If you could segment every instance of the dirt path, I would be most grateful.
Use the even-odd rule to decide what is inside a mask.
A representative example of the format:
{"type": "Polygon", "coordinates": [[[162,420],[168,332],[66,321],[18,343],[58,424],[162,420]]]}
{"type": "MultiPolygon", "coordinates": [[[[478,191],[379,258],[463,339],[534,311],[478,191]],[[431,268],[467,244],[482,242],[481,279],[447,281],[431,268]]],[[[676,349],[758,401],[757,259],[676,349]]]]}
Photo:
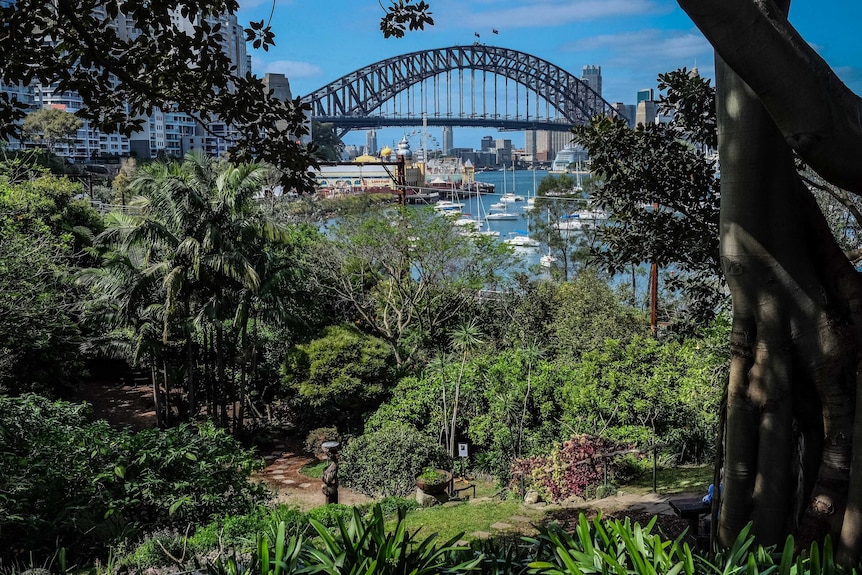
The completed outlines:
{"type": "MultiPolygon", "coordinates": [[[[304,454],[300,442],[296,441],[277,443],[270,451],[262,453],[267,464],[265,469],[253,475],[251,479],[264,481],[274,493],[276,502],[297,506],[304,511],[325,504],[325,498],[321,490],[322,484],[321,480],[308,477],[301,472],[302,467],[316,460],[312,457],[304,454]]],[[[151,387],[145,386],[125,385],[111,381],[93,381],[79,387],[76,400],[89,402],[93,407],[94,417],[106,420],[113,426],[139,430],[155,427],[155,414],[151,387]]],[[[360,504],[372,501],[367,497],[341,486],[339,490],[339,503],[360,504]]]]}
{"type": "MultiPolygon", "coordinates": [[[[322,481],[305,475],[300,471],[304,466],[316,462],[315,458],[303,453],[297,442],[285,442],[276,444],[271,452],[264,456],[267,464],[265,469],[253,475],[253,479],[263,480],[275,493],[277,502],[296,506],[303,511],[325,504],[325,497],[322,492],[322,481]]],[[[371,502],[370,498],[342,486],[339,489],[339,503],[351,505],[371,502]]]]}

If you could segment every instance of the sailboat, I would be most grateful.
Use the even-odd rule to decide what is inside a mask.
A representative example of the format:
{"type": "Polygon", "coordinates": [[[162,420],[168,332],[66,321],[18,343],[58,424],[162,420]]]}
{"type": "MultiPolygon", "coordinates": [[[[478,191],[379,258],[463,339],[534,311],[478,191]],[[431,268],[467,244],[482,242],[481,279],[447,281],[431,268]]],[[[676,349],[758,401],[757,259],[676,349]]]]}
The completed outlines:
{"type": "Polygon", "coordinates": [[[515,192],[515,170],[514,159],[512,165],[512,177],[513,181],[512,192],[506,193],[505,190],[505,171],[503,176],[504,180],[504,193],[499,200],[504,203],[512,203],[520,201],[523,201],[524,197],[518,196],[515,192]]]}
{"type": "Polygon", "coordinates": [[[558,260],[551,254],[550,235],[551,237],[550,226],[550,208],[548,211],[548,253],[540,258],[540,264],[541,266],[550,268],[558,260]]]}
{"type": "Polygon", "coordinates": [[[537,192],[536,172],[536,168],[534,164],[531,168],[533,173],[533,189],[532,196],[528,195],[527,202],[522,208],[526,211],[531,211],[535,208],[535,204],[537,192]]]}

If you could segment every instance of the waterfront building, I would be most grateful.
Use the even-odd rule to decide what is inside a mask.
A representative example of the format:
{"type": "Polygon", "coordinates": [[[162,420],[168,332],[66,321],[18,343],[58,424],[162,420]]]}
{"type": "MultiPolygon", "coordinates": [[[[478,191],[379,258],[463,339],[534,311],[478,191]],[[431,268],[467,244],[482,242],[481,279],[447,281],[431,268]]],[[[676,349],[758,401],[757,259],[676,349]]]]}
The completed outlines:
{"type": "Polygon", "coordinates": [[[636,125],[641,124],[645,125],[655,123],[657,118],[657,103],[652,100],[642,100],[638,102],[635,120],[636,125]]]}
{"type": "Polygon", "coordinates": [[[636,105],[626,104],[622,102],[617,102],[612,105],[619,114],[627,119],[629,129],[630,128],[634,128],[636,124],[635,122],[637,109],[636,105]]]}
{"type": "MultiPolygon", "coordinates": [[[[12,101],[16,100],[25,105],[25,108],[28,113],[37,109],[40,106],[37,106],[33,87],[19,84],[15,85],[6,84],[0,79],[0,96],[12,101]]],[[[9,149],[15,150],[21,148],[21,141],[11,138],[8,143],[9,149]]]]}
{"type": "Polygon", "coordinates": [[[653,101],[655,100],[654,96],[654,92],[653,88],[645,88],[637,92],[637,102],[638,104],[643,101],[653,101]]]}
{"type": "MultiPolygon", "coordinates": [[[[82,162],[96,157],[112,155],[117,156],[128,156],[130,152],[130,141],[126,136],[116,133],[106,134],[91,126],[88,120],[82,118],[82,124],[71,141],[56,144],[54,152],[59,156],[82,162]]],[[[83,101],[79,94],[72,92],[57,92],[54,87],[39,84],[33,87],[34,103],[37,108],[51,107],[73,113],[79,111],[83,106],[83,101]]]]}
{"type": "MultiPolygon", "coordinates": [[[[207,131],[190,116],[175,110],[154,109],[151,115],[146,118],[141,130],[130,137],[117,133],[103,133],[84,120],[72,143],[57,145],[56,154],[79,162],[106,155],[127,156],[133,151],[141,158],[147,158],[166,155],[179,157],[190,150],[197,148],[216,155],[225,153],[235,137],[235,132],[217,120],[206,125],[216,135],[206,135],[207,131]]],[[[210,26],[219,26],[222,31],[221,48],[229,57],[237,75],[244,76],[250,69],[243,28],[238,23],[236,14],[205,17],[210,26]]],[[[54,86],[35,84],[28,87],[16,88],[15,99],[31,105],[35,108],[54,107],[74,113],[82,109],[84,103],[79,94],[72,92],[57,92],[54,86]]],[[[133,40],[142,32],[133,26],[133,21],[121,12],[107,24],[115,30],[118,37],[123,40],[133,40]]],[[[178,29],[193,35],[193,24],[200,21],[200,16],[194,21],[184,18],[178,8],[171,16],[172,22],[178,29]]],[[[104,6],[93,9],[97,18],[108,20],[104,6]]],[[[9,89],[3,87],[1,91],[9,93],[9,89]]],[[[289,84],[286,90],[289,98],[289,84]]]]}

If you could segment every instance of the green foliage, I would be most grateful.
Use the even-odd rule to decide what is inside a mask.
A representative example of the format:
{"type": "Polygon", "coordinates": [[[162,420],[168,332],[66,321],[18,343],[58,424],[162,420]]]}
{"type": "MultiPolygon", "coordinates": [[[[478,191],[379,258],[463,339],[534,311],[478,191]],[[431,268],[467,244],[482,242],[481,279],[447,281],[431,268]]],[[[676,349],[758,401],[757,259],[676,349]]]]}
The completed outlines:
{"type": "Polygon", "coordinates": [[[274,375],[283,358],[264,355],[265,346],[292,345],[306,323],[309,298],[298,262],[300,249],[313,235],[307,227],[275,225],[255,199],[269,168],[256,163],[233,166],[224,161],[196,153],[187,155],[181,164],[157,162],[139,168],[128,187],[139,196],[133,200],[141,215],[108,214],[109,227],[96,240],[104,255],[100,266],[81,274],[80,280],[93,290],[85,309],[87,321],[102,335],[89,345],[100,352],[121,355],[130,363],[158,370],[161,393],[156,394],[156,412],[159,425],[173,424],[174,410],[181,420],[197,414],[205,404],[209,415],[240,435],[247,420],[258,419],[275,394],[274,375]],[[173,402],[166,391],[178,388],[179,401],[173,402]],[[227,406],[234,401],[239,408],[234,411],[227,406]]]}
{"type": "Polygon", "coordinates": [[[558,287],[551,302],[554,307],[552,342],[553,349],[558,358],[564,361],[576,361],[586,352],[600,348],[607,338],[628,341],[637,334],[646,332],[646,325],[639,313],[621,303],[607,284],[592,273],[583,272],[571,281],[558,287]]]}
{"type": "Polygon", "coordinates": [[[661,341],[636,335],[628,344],[609,339],[598,349],[585,353],[578,364],[572,365],[562,394],[563,408],[567,422],[575,431],[597,433],[622,441],[646,445],[653,441],[671,443],[669,450],[681,461],[703,461],[712,451],[719,404],[724,382],[720,368],[721,356],[708,353],[708,346],[703,340],[661,341]]]}
{"type": "Polygon", "coordinates": [[[261,463],[220,430],[206,424],[200,427],[184,426],[162,432],[155,430],[139,433],[111,430],[104,421],[87,422],[84,406],[49,401],[33,394],[18,398],[0,397],[0,432],[5,448],[0,454],[0,527],[5,543],[0,558],[32,553],[36,556],[50,556],[51,551],[62,546],[86,558],[93,550],[120,538],[133,538],[139,529],[160,529],[204,522],[214,515],[246,512],[264,499],[262,489],[248,481],[249,473],[261,463]]]}
{"type": "Polygon", "coordinates": [[[339,522],[348,522],[352,518],[354,511],[353,506],[342,504],[327,504],[310,510],[306,515],[308,519],[316,521],[321,525],[327,528],[334,528],[338,526],[339,522]]]}
{"type": "Polygon", "coordinates": [[[329,441],[336,441],[340,442],[342,438],[336,427],[320,427],[309,432],[304,443],[304,448],[306,452],[316,456],[326,452],[321,448],[323,443],[329,441]]]}
{"type": "Polygon", "coordinates": [[[451,462],[444,448],[424,434],[409,425],[398,423],[393,423],[375,431],[365,434],[350,441],[342,453],[340,463],[340,480],[344,485],[362,493],[373,496],[406,495],[411,492],[415,484],[415,478],[428,466],[445,469],[451,467],[451,462]]]}
{"type": "Polygon", "coordinates": [[[381,339],[363,334],[350,325],[326,327],[321,337],[305,345],[299,345],[287,360],[285,380],[297,393],[297,413],[313,414],[314,421],[327,421],[357,428],[361,426],[360,415],[376,407],[394,379],[394,358],[392,348],[381,339]]]}
{"type": "Polygon", "coordinates": [[[313,120],[311,129],[312,143],[316,146],[315,155],[320,159],[326,161],[336,161],[341,159],[341,153],[344,149],[344,144],[337,134],[332,123],[323,123],[313,120]]]}
{"type": "Polygon", "coordinates": [[[724,297],[719,277],[718,229],[719,181],[715,176],[716,157],[710,153],[716,147],[714,91],[708,80],[683,69],[659,76],[660,88],[666,91],[659,103],[661,110],[675,112],[671,123],[642,124],[630,130],[624,120],[596,117],[591,124],[574,128],[575,141],[589,150],[592,170],[600,181],[593,191],[593,201],[610,213],[612,224],[599,227],[592,262],[614,274],[643,263],[656,263],[661,269],[673,265],[677,272],[674,282],[681,290],[686,283],[687,304],[681,309],[697,327],[709,322],[724,297]]]}
{"type": "Polygon", "coordinates": [[[22,128],[23,135],[32,141],[43,144],[47,150],[53,151],[54,147],[59,143],[71,141],[83,122],[73,114],[57,108],[42,108],[28,114],[23,123],[22,128]]]}
{"type": "Polygon", "coordinates": [[[394,348],[398,366],[407,364],[425,350],[444,340],[448,332],[460,323],[475,303],[479,291],[500,282],[499,274],[512,256],[505,246],[484,236],[474,238],[462,236],[449,218],[441,218],[430,209],[410,209],[392,208],[364,214],[361,218],[344,217],[332,231],[331,238],[320,244],[310,264],[310,270],[324,294],[350,310],[350,320],[357,322],[360,328],[384,339],[394,348]]]}

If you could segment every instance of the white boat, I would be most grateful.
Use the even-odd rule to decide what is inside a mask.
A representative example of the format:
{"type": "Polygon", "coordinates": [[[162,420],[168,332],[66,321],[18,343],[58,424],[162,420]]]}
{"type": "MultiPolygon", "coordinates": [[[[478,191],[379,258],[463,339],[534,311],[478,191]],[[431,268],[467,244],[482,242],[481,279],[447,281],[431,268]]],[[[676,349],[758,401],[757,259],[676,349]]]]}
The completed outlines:
{"type": "Polygon", "coordinates": [[[512,192],[508,193],[504,193],[500,198],[500,202],[505,203],[513,203],[525,200],[523,197],[519,196],[512,192]]]}
{"type": "Polygon", "coordinates": [[[485,220],[516,220],[520,217],[519,214],[509,212],[507,203],[494,204],[496,205],[500,205],[502,211],[491,211],[485,215],[485,220]]]}
{"type": "Polygon", "coordinates": [[[502,241],[508,245],[516,247],[537,247],[541,244],[536,240],[523,233],[515,232],[510,232],[509,237],[502,241]]]}
{"type": "Polygon", "coordinates": [[[507,204],[502,202],[495,202],[489,206],[489,210],[494,211],[503,211],[507,210],[507,204]]]}
{"type": "Polygon", "coordinates": [[[507,211],[503,211],[501,212],[490,212],[485,216],[486,220],[516,220],[520,217],[519,214],[511,213],[507,211]]]}
{"type": "Polygon", "coordinates": [[[482,222],[470,216],[470,214],[464,214],[453,222],[453,225],[460,228],[469,229],[473,231],[477,230],[481,228],[483,224],[482,222]]]}
{"type": "Polygon", "coordinates": [[[607,215],[603,210],[595,209],[590,210],[584,209],[562,216],[557,227],[561,230],[568,230],[579,229],[595,225],[597,221],[607,219],[607,215]]]}
{"type": "Polygon", "coordinates": [[[441,200],[434,204],[434,210],[441,212],[459,212],[463,210],[464,204],[447,200],[441,200]]]}

